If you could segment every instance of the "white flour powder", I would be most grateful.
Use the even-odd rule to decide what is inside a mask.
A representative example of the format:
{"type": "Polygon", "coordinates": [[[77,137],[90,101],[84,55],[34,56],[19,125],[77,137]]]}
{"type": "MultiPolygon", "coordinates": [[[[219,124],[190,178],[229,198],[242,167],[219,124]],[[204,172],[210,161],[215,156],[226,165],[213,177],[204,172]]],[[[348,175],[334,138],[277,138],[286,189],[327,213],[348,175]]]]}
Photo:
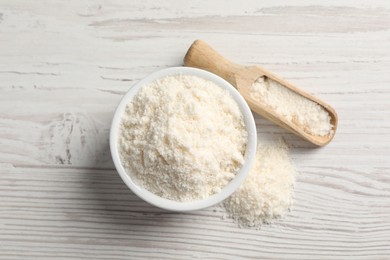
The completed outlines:
{"type": "Polygon", "coordinates": [[[311,134],[321,136],[325,136],[333,133],[333,126],[330,122],[331,118],[328,112],[323,107],[312,101],[294,92],[275,81],[271,79],[263,77],[261,77],[251,86],[250,93],[251,97],[258,101],[275,110],[279,114],[285,117],[289,121],[295,124],[302,126],[304,131],[311,134]]]}
{"type": "Polygon", "coordinates": [[[177,201],[188,201],[202,199],[218,192],[232,180],[244,162],[244,156],[247,140],[247,134],[242,113],[232,97],[213,82],[195,76],[185,75],[178,75],[163,78],[143,87],[141,91],[137,93],[127,107],[121,123],[119,139],[121,160],[127,172],[132,174],[140,186],[162,197],[177,201]]]}
{"type": "Polygon", "coordinates": [[[244,182],[236,192],[222,203],[231,218],[242,227],[259,227],[264,223],[268,223],[275,219],[279,218],[289,210],[293,200],[292,198],[296,172],[289,155],[289,151],[286,145],[282,140],[273,144],[261,145],[259,143],[254,165],[248,176],[244,182]]]}

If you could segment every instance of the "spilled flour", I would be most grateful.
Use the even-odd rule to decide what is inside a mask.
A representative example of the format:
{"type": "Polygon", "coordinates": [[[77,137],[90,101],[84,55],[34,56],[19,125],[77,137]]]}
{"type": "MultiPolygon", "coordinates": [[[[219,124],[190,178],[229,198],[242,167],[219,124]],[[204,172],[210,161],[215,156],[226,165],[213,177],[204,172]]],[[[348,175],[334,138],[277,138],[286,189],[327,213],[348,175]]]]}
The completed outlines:
{"type": "Polygon", "coordinates": [[[259,144],[257,150],[256,158],[253,167],[244,182],[236,192],[222,203],[227,212],[228,216],[232,218],[242,227],[254,227],[259,228],[262,224],[271,222],[283,216],[291,207],[293,200],[293,191],[295,180],[296,172],[289,154],[289,150],[286,144],[281,140],[272,144],[259,144]]]}

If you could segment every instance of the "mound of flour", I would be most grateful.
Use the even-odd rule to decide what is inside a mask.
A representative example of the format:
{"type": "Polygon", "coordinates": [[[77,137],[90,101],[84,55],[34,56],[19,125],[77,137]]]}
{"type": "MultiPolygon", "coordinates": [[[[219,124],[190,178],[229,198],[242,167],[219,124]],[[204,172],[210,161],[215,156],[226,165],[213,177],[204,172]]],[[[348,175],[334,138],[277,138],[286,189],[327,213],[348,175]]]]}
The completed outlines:
{"type": "Polygon", "coordinates": [[[290,208],[293,202],[293,192],[295,181],[296,171],[291,159],[287,145],[281,140],[270,144],[259,144],[257,149],[256,158],[253,167],[244,182],[236,192],[223,202],[223,204],[229,216],[242,227],[250,227],[259,228],[262,224],[272,222],[276,219],[280,218],[286,214],[290,208]]]}
{"type": "Polygon", "coordinates": [[[232,97],[213,82],[192,75],[176,75],[163,78],[146,85],[138,92],[127,106],[121,122],[119,143],[121,160],[128,174],[135,179],[138,185],[162,197],[177,201],[188,201],[202,199],[218,192],[233,179],[244,162],[244,155],[247,142],[247,133],[242,113],[232,97]]]}

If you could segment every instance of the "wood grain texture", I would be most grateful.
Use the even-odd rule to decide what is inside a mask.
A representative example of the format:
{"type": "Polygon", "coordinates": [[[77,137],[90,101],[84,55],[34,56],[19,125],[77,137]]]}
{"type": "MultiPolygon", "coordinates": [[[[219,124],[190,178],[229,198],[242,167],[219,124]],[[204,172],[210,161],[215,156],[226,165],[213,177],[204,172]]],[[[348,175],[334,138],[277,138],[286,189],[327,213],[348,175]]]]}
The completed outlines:
{"type": "Polygon", "coordinates": [[[261,259],[390,259],[390,3],[386,1],[353,1],[347,0],[319,2],[307,0],[287,4],[283,1],[193,1],[180,4],[175,1],[10,1],[0,0],[0,259],[261,259]],[[292,155],[299,172],[294,209],[282,220],[259,230],[239,229],[231,220],[223,218],[224,212],[219,206],[187,214],[170,213],[148,205],[131,193],[117,175],[110,157],[108,138],[110,123],[115,107],[128,88],[139,79],[158,69],[181,65],[185,52],[193,41],[199,38],[204,39],[225,55],[241,64],[253,65],[258,64],[274,72],[331,104],[339,114],[338,131],[333,141],[321,150],[259,117],[255,117],[260,140],[283,137],[292,148],[292,155]]]}

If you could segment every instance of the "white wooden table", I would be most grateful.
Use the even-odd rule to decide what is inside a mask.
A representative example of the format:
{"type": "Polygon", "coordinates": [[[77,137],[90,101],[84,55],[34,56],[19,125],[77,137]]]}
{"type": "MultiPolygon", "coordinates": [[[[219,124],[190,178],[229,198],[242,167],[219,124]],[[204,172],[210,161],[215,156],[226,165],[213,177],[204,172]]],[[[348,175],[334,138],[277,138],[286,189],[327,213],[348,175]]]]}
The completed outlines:
{"type": "Polygon", "coordinates": [[[281,258],[300,259],[390,259],[390,1],[300,1],[295,5],[290,1],[181,1],[15,1],[0,0],[0,259],[195,259],[281,258]],[[186,214],[166,212],[146,204],[129,191],[116,173],[109,153],[108,138],[110,123],[115,107],[127,89],[141,78],[158,69],[181,65],[183,56],[194,39],[204,39],[226,56],[242,64],[260,64],[333,105],[338,112],[340,121],[337,136],[328,146],[318,149],[257,116],[259,137],[284,137],[292,149],[292,155],[299,171],[294,208],[285,219],[260,230],[240,229],[230,219],[222,219],[223,210],[217,207],[186,214]]]}

